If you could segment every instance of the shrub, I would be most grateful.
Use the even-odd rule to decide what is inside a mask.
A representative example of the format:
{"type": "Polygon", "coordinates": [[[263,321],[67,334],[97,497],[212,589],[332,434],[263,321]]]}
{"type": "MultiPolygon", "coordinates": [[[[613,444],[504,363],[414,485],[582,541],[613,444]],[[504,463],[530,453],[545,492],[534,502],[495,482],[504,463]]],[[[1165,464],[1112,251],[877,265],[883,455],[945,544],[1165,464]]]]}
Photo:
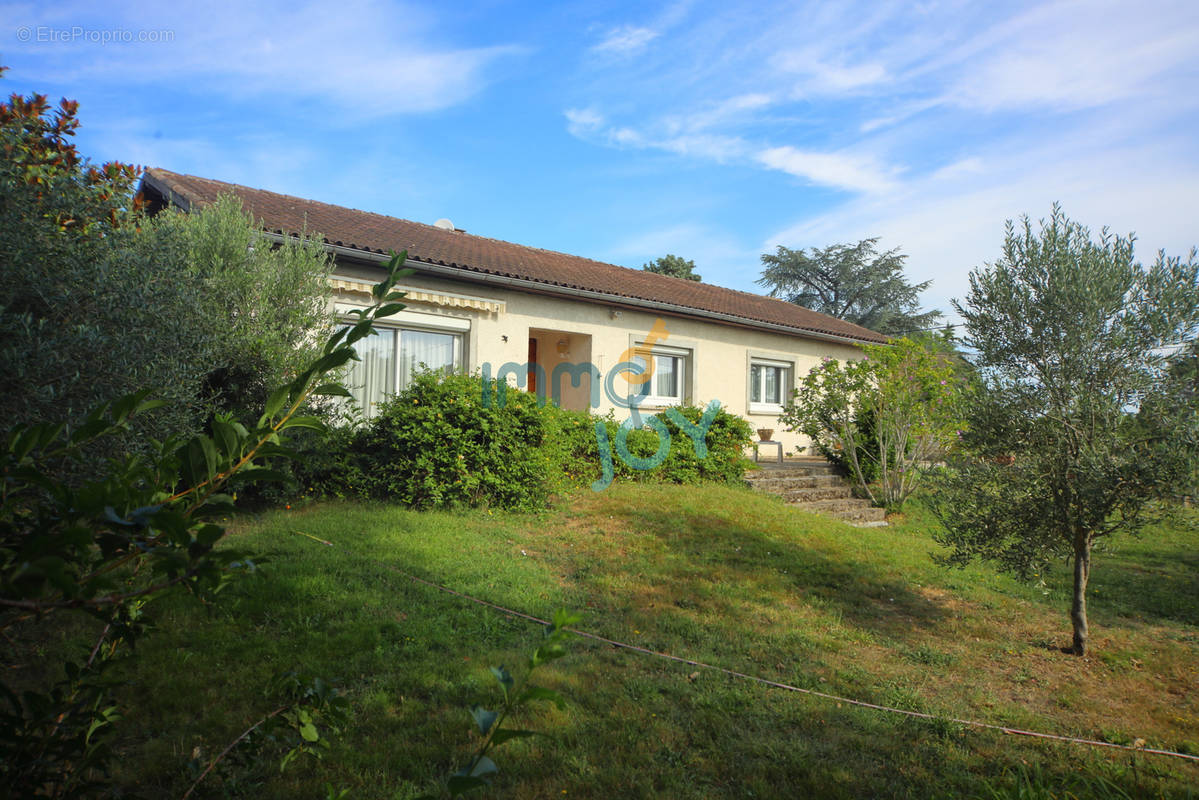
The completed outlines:
{"type": "Polygon", "coordinates": [[[900,337],[885,345],[863,345],[866,358],[842,363],[828,358],[808,374],[779,419],[790,430],[798,430],[809,436],[822,454],[839,453],[838,462],[848,471],[853,481],[874,503],[897,512],[918,485],[922,468],[953,446],[965,425],[962,421],[968,386],[954,375],[951,359],[921,343],[900,337]]]}
{"type": "MultiPolygon", "coordinates": [[[[668,414],[658,416],[670,438],[669,450],[661,463],[649,469],[636,469],[617,452],[616,441],[621,426],[610,411],[605,417],[586,412],[553,409],[554,433],[545,446],[551,451],[551,460],[560,466],[556,472],[567,486],[589,486],[603,475],[604,465],[596,430],[597,423],[604,426],[607,451],[614,479],[661,483],[696,484],[705,482],[736,483],[741,481],[748,462],[743,454],[751,439],[751,426],[744,419],[721,408],[715,412],[705,434],[706,454],[702,459],[697,455],[693,441],[668,414]]],[[[635,459],[653,459],[662,444],[658,432],[649,426],[628,430],[625,442],[628,453],[635,459]]],[[[706,410],[697,406],[682,406],[675,410],[692,424],[699,424],[706,410]]]]}
{"type": "MultiPolygon", "coordinates": [[[[319,351],[320,344],[332,331],[333,323],[328,276],[332,269],[331,257],[318,236],[307,236],[277,244],[263,233],[235,195],[224,195],[208,206],[192,212],[164,211],[142,225],[141,235],[134,240],[158,273],[197,287],[198,305],[186,311],[201,329],[205,350],[186,354],[202,377],[195,390],[205,409],[227,412],[247,422],[265,400],[271,388],[294,377],[319,351]]],[[[160,320],[158,325],[178,325],[177,320],[160,320]]]]}
{"type": "MultiPolygon", "coordinates": [[[[855,411],[853,422],[858,434],[854,437],[853,444],[857,452],[855,453],[863,479],[868,485],[879,480],[879,470],[876,455],[879,446],[874,417],[874,411],[869,408],[860,408],[855,411]]],[[[851,464],[853,457],[844,450],[844,445],[839,449],[822,437],[813,440],[813,448],[844,474],[852,476],[853,472],[851,464]]],[[[894,461],[893,450],[890,459],[894,461]]]]}
{"type": "MultiPolygon", "coordinates": [[[[698,457],[692,440],[669,415],[664,414],[659,417],[670,435],[671,445],[666,458],[661,465],[649,470],[634,470],[621,462],[626,471],[617,474],[643,481],[682,484],[696,484],[705,482],[736,483],[742,480],[747,462],[743,452],[752,440],[752,428],[746,420],[721,408],[717,411],[708,428],[705,437],[707,452],[704,458],[698,457]]],[[[652,456],[659,446],[659,437],[655,431],[643,429],[629,432],[629,450],[633,455],[644,458],[652,456]]],[[[696,406],[683,406],[676,410],[693,425],[699,423],[704,414],[704,409],[696,406]]],[[[613,439],[616,424],[610,421],[609,440],[613,439]]]]}
{"type": "Polygon", "coordinates": [[[117,457],[132,448],[148,455],[148,440],[199,432],[216,412],[229,412],[247,426],[255,420],[269,388],[292,379],[312,358],[331,325],[327,280],[331,260],[318,239],[310,238],[279,246],[259,231],[234,197],[192,213],[166,212],[147,220],[134,193],[138,170],[123,164],[92,165],[78,153],[72,139],[78,124],[76,103],[66,100],[53,108],[43,96],[13,96],[0,104],[0,370],[8,384],[0,399],[0,417],[7,425],[58,419],[75,426],[104,401],[151,385],[168,405],[130,420],[130,430],[90,444],[94,457],[117,457]]]}
{"type": "MultiPolygon", "coordinates": [[[[615,445],[621,425],[611,412],[602,417],[586,412],[554,409],[555,432],[551,442],[546,445],[553,450],[552,460],[561,465],[561,473],[569,485],[590,485],[602,476],[604,464],[596,431],[596,424],[604,425],[606,446],[614,478],[647,482],[694,484],[706,482],[736,483],[741,481],[748,462],[743,454],[751,439],[751,426],[744,419],[721,408],[712,416],[705,435],[706,454],[702,459],[697,455],[693,440],[668,413],[657,416],[671,439],[669,450],[661,463],[649,469],[637,469],[620,456],[615,445]]],[[[649,426],[629,430],[624,444],[633,459],[653,459],[662,443],[658,432],[649,426]]],[[[672,409],[694,425],[701,423],[706,409],[696,406],[683,406],[672,409]]]]}
{"type": "MultiPolygon", "coordinates": [[[[552,495],[574,487],[590,486],[605,473],[596,426],[603,425],[605,451],[616,479],[686,484],[740,482],[747,462],[742,453],[752,437],[748,422],[722,409],[713,411],[705,436],[706,456],[698,457],[692,440],[668,414],[659,417],[671,440],[664,461],[650,469],[635,469],[615,451],[620,426],[611,413],[604,417],[540,404],[534,394],[507,390],[501,403],[493,381],[488,402],[483,402],[485,378],[429,372],[416,375],[406,389],[383,405],[375,419],[356,429],[346,426],[299,443],[300,458],[292,462],[302,496],[360,497],[396,501],[420,508],[466,505],[528,510],[544,508],[552,495]]],[[[622,437],[633,459],[651,459],[662,445],[655,429],[637,428],[622,437]]],[[[700,423],[706,409],[688,405],[674,410],[693,425],[700,423]]]]}
{"type": "Polygon", "coordinates": [[[553,408],[538,405],[536,396],[521,392],[507,392],[506,403],[483,403],[482,378],[433,372],[417,373],[405,389],[382,405],[378,414],[349,440],[354,455],[349,461],[343,491],[361,496],[392,500],[418,508],[469,505],[531,510],[544,507],[555,484],[549,448],[542,448],[552,427],[553,408]]]}

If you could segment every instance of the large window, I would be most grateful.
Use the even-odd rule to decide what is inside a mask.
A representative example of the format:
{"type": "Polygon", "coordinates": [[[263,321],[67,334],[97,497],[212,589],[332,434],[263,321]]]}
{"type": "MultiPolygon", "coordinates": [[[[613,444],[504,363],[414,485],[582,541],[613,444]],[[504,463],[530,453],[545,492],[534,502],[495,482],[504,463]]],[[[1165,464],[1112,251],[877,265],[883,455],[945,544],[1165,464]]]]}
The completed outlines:
{"type": "Polygon", "coordinates": [[[646,394],[639,405],[646,406],[670,406],[684,404],[686,396],[686,373],[688,360],[686,351],[676,350],[666,350],[656,347],[651,351],[639,351],[633,361],[644,368],[648,366],[652,358],[653,369],[647,385],[633,383],[630,390],[634,397],[642,391],[646,394]]]}
{"type": "Polygon", "coordinates": [[[376,336],[369,336],[354,345],[361,361],[350,361],[345,383],[367,418],[374,417],[380,402],[405,388],[415,372],[423,368],[436,370],[457,371],[463,367],[463,337],[461,333],[399,328],[378,327],[376,336]]]}
{"type": "Polygon", "coordinates": [[[790,399],[792,367],[789,363],[755,359],[751,361],[749,376],[749,413],[780,413],[784,404],[790,399]]]}

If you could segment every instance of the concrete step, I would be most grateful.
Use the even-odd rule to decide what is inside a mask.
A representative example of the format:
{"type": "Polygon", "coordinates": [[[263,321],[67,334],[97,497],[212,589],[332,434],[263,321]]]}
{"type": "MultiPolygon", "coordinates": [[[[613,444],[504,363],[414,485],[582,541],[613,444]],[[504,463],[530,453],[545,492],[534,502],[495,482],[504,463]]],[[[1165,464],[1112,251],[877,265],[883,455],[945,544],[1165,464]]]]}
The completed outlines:
{"type": "Polygon", "coordinates": [[[771,492],[778,492],[792,489],[815,488],[844,485],[844,481],[839,476],[833,475],[811,475],[807,476],[781,477],[763,477],[748,481],[750,485],[757,490],[771,492]]]}
{"type": "Polygon", "coordinates": [[[787,505],[806,511],[840,519],[858,527],[886,526],[885,509],[872,507],[867,500],[853,497],[850,485],[826,459],[813,457],[787,458],[783,464],[764,461],[758,464],[759,469],[748,471],[744,479],[755,490],[779,496],[787,505]]]}
{"type": "Polygon", "coordinates": [[[806,509],[823,513],[838,512],[848,510],[854,510],[862,507],[871,508],[869,501],[864,499],[851,497],[836,498],[804,501],[795,501],[789,505],[802,506],[806,509]]]}
{"type": "Polygon", "coordinates": [[[828,500],[849,499],[853,497],[851,488],[845,484],[828,486],[784,489],[777,492],[787,502],[810,502],[828,500]]]}
{"type": "Polygon", "coordinates": [[[837,469],[832,463],[822,458],[804,457],[787,460],[784,465],[791,465],[804,467],[822,472],[836,473],[837,469]]]}
{"type": "Polygon", "coordinates": [[[826,476],[839,477],[830,466],[822,468],[817,466],[786,465],[747,471],[744,478],[752,482],[762,480],[771,480],[785,478],[789,478],[826,476]]]}
{"type": "Polygon", "coordinates": [[[885,525],[886,509],[871,506],[868,501],[857,499],[850,500],[827,500],[787,503],[792,507],[811,512],[838,518],[854,524],[873,523],[881,523],[885,525]]]}

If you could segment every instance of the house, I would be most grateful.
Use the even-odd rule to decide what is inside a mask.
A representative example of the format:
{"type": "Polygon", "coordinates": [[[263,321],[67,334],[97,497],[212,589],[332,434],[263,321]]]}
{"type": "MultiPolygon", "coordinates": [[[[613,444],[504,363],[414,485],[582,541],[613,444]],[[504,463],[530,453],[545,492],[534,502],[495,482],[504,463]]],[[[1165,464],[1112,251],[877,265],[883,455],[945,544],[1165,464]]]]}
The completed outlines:
{"type": "Polygon", "coordinates": [[[860,357],[859,344],[886,342],[884,335],[777,299],[468,234],[444,220],[428,225],[154,168],[144,174],[142,189],[151,212],[172,204],[184,210],[212,202],[222,193],[238,194],[247,210],[273,235],[283,237],[303,231],[320,231],[336,262],[331,279],[338,311],[370,305],[370,287],[380,279],[390,251],[406,251],[415,274],[400,281],[407,307],[363,347],[347,381],[368,416],[382,398],[403,388],[415,369],[422,365],[504,377],[511,384],[551,397],[564,407],[616,413],[617,419],[658,412],[682,403],[705,405],[714,399],[758,428],[772,428],[789,453],[806,440],[784,431],[776,419],[796,382],[824,357],[844,359],[860,357]]]}

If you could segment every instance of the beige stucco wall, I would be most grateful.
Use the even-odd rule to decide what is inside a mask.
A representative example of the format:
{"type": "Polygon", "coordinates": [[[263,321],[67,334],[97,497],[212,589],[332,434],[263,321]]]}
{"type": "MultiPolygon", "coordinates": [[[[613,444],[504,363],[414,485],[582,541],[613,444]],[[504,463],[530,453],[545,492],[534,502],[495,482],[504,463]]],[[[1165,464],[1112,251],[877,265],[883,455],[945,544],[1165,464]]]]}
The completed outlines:
{"type": "MultiPolygon", "coordinates": [[[[440,303],[409,299],[407,312],[426,314],[432,324],[439,317],[470,321],[465,357],[467,371],[489,371],[494,377],[506,362],[527,363],[530,335],[538,340],[538,356],[548,378],[558,362],[593,363],[606,380],[611,369],[634,344],[642,342],[659,320],[667,332],[658,344],[690,351],[690,366],[685,382],[688,402],[701,406],[716,398],[726,409],[747,419],[753,428],[773,428],[788,454],[807,443],[805,436],[784,431],[775,414],[749,412],[749,365],[752,357],[792,363],[792,380],[799,380],[825,356],[842,360],[862,357],[857,346],[626,309],[578,300],[537,295],[426,276],[412,276],[401,279],[401,285],[485,302],[493,310],[461,307],[469,301],[450,297],[440,303]],[[563,342],[566,352],[560,353],[559,342],[563,342]]],[[[585,378],[583,386],[571,387],[569,379],[562,379],[562,403],[569,408],[589,405],[591,389],[585,378]]],[[[341,264],[334,277],[371,281],[379,279],[379,269],[341,264]]],[[[629,410],[615,407],[601,384],[597,413],[613,411],[621,421],[629,416],[629,410]]],[[[342,291],[338,296],[339,303],[366,303],[366,297],[342,291]]],[[[618,377],[610,384],[621,393],[628,385],[618,377]]],[[[643,413],[653,413],[656,408],[642,405],[643,413]]]]}

